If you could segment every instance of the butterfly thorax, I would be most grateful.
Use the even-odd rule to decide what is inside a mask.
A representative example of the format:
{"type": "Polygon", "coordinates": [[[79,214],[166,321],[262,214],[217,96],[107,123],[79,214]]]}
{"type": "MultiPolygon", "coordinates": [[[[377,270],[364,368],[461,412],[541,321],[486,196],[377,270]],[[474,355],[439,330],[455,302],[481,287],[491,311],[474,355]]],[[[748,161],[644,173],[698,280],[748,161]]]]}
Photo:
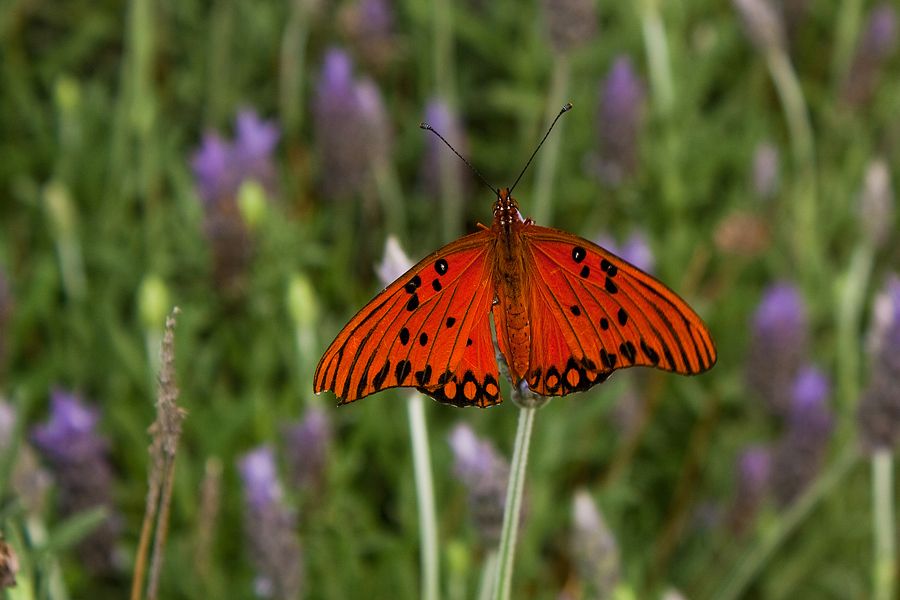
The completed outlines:
{"type": "Polygon", "coordinates": [[[508,188],[503,188],[500,192],[493,208],[494,220],[492,230],[497,236],[494,257],[494,281],[496,293],[496,302],[494,308],[495,320],[502,319],[505,323],[506,339],[499,340],[513,375],[518,378],[522,378],[528,370],[531,344],[531,329],[525,285],[524,239],[521,231],[532,222],[522,218],[517,201],[510,196],[508,188]]]}

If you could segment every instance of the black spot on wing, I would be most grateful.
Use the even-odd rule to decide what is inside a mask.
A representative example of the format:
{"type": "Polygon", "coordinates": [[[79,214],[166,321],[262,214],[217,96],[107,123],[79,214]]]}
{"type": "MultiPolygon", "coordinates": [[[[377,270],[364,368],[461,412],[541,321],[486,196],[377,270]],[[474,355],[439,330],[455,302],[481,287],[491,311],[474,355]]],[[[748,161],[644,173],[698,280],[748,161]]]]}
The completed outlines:
{"type": "Polygon", "coordinates": [[[398,385],[402,385],[404,381],[408,376],[411,370],[411,365],[410,361],[406,360],[402,360],[397,363],[395,371],[396,380],[398,385]]]}
{"type": "Polygon", "coordinates": [[[383,367],[374,375],[372,383],[374,388],[377,391],[381,389],[386,379],[390,369],[391,364],[389,360],[384,363],[383,367]]]}

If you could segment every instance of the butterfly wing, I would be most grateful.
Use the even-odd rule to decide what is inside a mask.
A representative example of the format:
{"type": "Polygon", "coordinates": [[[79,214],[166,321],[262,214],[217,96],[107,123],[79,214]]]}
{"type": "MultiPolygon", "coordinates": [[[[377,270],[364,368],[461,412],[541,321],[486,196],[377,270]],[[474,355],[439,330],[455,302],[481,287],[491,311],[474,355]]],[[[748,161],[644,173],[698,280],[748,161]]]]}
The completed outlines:
{"type": "Polygon", "coordinates": [[[643,365],[683,374],[696,374],[711,368],[717,359],[715,345],[704,322],[677,294],[653,277],[591,242],[559,230],[531,225],[523,229],[526,279],[529,283],[532,341],[528,372],[524,377],[533,390],[544,395],[563,395],[588,388],[605,380],[614,369],[643,365]]]}
{"type": "Polygon", "coordinates": [[[379,294],[348,323],[325,352],[316,370],[314,381],[314,392],[334,391],[343,405],[380,390],[400,386],[415,387],[447,404],[486,406],[500,402],[497,368],[494,358],[488,317],[494,293],[490,251],[496,236],[489,230],[483,230],[459,239],[423,259],[379,294]]]}

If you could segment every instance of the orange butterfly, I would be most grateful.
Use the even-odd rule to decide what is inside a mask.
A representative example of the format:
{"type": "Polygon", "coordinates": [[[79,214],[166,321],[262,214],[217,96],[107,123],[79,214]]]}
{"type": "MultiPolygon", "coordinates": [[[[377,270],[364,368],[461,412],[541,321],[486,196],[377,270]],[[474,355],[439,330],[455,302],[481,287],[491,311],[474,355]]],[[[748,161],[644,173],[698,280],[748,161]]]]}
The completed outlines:
{"type": "Polygon", "coordinates": [[[564,231],[539,226],[523,218],[509,188],[503,188],[493,206],[493,225],[454,241],[425,258],[382,291],[347,324],[325,352],[315,372],[314,392],[333,391],[344,404],[390,387],[413,387],[441,402],[459,406],[489,407],[501,402],[498,371],[489,318],[493,314],[497,342],[515,381],[525,380],[532,391],[546,396],[560,396],[589,388],[606,380],[615,369],[648,365],[681,374],[699,374],[716,363],[716,347],[705,324],[685,302],[661,282],[599,246],[564,231]]]}

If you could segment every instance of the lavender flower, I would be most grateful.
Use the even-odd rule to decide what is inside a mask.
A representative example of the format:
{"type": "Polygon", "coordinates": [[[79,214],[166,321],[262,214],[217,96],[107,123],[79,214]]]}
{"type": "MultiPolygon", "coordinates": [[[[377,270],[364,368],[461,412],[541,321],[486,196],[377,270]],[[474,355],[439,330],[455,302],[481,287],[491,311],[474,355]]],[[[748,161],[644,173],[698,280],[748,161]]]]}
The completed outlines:
{"type": "Polygon", "coordinates": [[[469,490],[469,506],[474,524],[486,547],[494,548],[499,542],[501,532],[507,484],[509,476],[509,463],[499,455],[491,443],[478,438],[468,425],[458,424],[449,435],[449,443],[454,456],[454,469],[457,477],[469,490]]]}
{"type": "MultiPolygon", "coordinates": [[[[60,390],[54,390],[51,396],[51,411],[49,420],[33,429],[32,441],[49,465],[54,478],[59,488],[59,499],[62,514],[68,516],[98,507],[104,507],[112,511],[112,493],[113,475],[110,463],[108,442],[97,433],[96,429],[99,418],[99,411],[85,404],[77,395],[60,390]]],[[[109,572],[115,566],[114,547],[120,528],[119,518],[110,516],[79,545],[79,555],[86,566],[94,573],[109,572]]]]}
{"type": "Polygon", "coordinates": [[[646,236],[643,232],[634,230],[622,244],[617,243],[609,233],[602,233],[594,239],[597,244],[640,269],[649,273],[653,272],[655,265],[655,258],[646,236]]]}
{"type": "Polygon", "coordinates": [[[808,329],[805,305],[798,290],[790,283],[780,282],[767,289],[753,317],[747,372],[748,385],[764,400],[773,413],[786,417],[790,410],[792,386],[796,375],[807,355],[808,329]]]}
{"type": "Polygon", "coordinates": [[[737,535],[742,535],[748,531],[765,499],[768,492],[771,475],[771,452],[769,448],[761,446],[750,446],[741,453],[738,459],[736,469],[737,473],[735,497],[729,515],[729,522],[731,530],[737,535]]]}
{"type": "Polygon", "coordinates": [[[324,191],[329,196],[344,197],[358,190],[368,180],[379,161],[387,160],[390,150],[390,135],[387,116],[378,91],[373,82],[365,80],[358,83],[353,79],[353,67],[349,56],[342,50],[332,49],[326,54],[318,82],[314,104],[315,130],[319,153],[322,163],[321,168],[324,191]]]}
{"type": "MultiPolygon", "coordinates": [[[[44,508],[47,492],[51,484],[50,474],[41,466],[38,458],[29,443],[21,442],[15,448],[15,459],[11,480],[11,486],[20,503],[30,514],[41,514],[44,508]]],[[[18,418],[15,408],[7,401],[0,396],[0,457],[13,449],[18,418]]]]}
{"type": "MultiPolygon", "coordinates": [[[[464,163],[451,154],[438,137],[430,133],[426,138],[426,147],[421,168],[421,178],[426,195],[431,198],[440,198],[446,186],[442,178],[445,177],[459,186],[468,180],[469,173],[464,163]]],[[[436,98],[428,102],[425,113],[425,122],[442,135],[465,157],[468,153],[468,142],[457,114],[442,99],[436,98]]]]}
{"type": "Polygon", "coordinates": [[[589,0],[542,0],[541,4],[548,36],[552,47],[557,53],[564,54],[586,44],[595,36],[597,28],[597,18],[594,4],[589,0]]]}
{"type": "Polygon", "coordinates": [[[591,591],[589,597],[612,598],[621,576],[620,556],[617,542],[589,493],[580,489],[574,496],[573,507],[573,519],[572,554],[580,577],[591,591]]]}
{"type": "Polygon", "coordinates": [[[895,7],[883,2],[871,11],[866,26],[861,34],[852,63],[845,79],[842,91],[842,99],[847,105],[857,108],[870,102],[874,96],[880,80],[883,67],[897,46],[897,15],[895,7]]]}
{"type": "Polygon", "coordinates": [[[732,0],[733,5],[738,14],[745,32],[758,50],[764,53],[776,49],[783,48],[785,40],[784,25],[781,18],[781,14],[773,7],[769,0],[732,0]]]}
{"type": "Polygon", "coordinates": [[[864,232],[876,247],[881,247],[888,239],[893,230],[894,212],[894,193],[891,185],[890,174],[887,164],[883,159],[878,159],[869,164],[866,172],[864,184],[859,196],[859,210],[864,232]]]}
{"type": "Polygon", "coordinates": [[[777,147],[768,142],[757,144],[754,154],[752,169],[752,175],[753,189],[757,197],[761,200],[770,200],[778,193],[779,183],[779,153],[777,147]]]}
{"type": "Polygon", "coordinates": [[[286,428],[284,435],[284,443],[290,475],[290,484],[299,490],[315,490],[321,487],[324,480],[328,453],[332,438],[331,426],[328,414],[322,407],[312,406],[305,413],[303,420],[286,428]]]}
{"type": "Polygon", "coordinates": [[[365,63],[377,70],[383,70],[391,61],[396,53],[396,45],[394,27],[394,16],[391,4],[388,0],[360,0],[355,3],[347,6],[341,11],[340,20],[342,28],[355,50],[365,63]]]}
{"type": "Polygon", "coordinates": [[[896,448],[900,439],[900,360],[900,296],[900,277],[893,275],[888,280],[884,289],[875,300],[873,324],[870,339],[871,372],[869,384],[862,396],[857,415],[862,441],[867,450],[885,449],[890,450],[896,448]]]}
{"type": "Polygon", "coordinates": [[[402,275],[411,268],[413,264],[401,247],[396,237],[390,236],[386,239],[384,256],[381,263],[376,266],[376,272],[383,285],[387,286],[402,275]]]}
{"type": "Polygon", "coordinates": [[[793,385],[790,410],[787,419],[787,426],[782,438],[776,448],[772,459],[771,482],[776,502],[783,507],[788,506],[802,493],[815,477],[823,464],[833,426],[833,417],[828,401],[832,388],[827,377],[817,368],[808,365],[799,370],[793,385]]]}
{"type": "Polygon", "coordinates": [[[601,85],[601,102],[598,114],[598,138],[600,147],[596,156],[591,160],[592,168],[604,183],[616,188],[637,171],[639,155],[638,139],[643,120],[642,107],[645,96],[644,86],[634,70],[631,60],[628,56],[621,55],[616,58],[608,75],[601,85]]]}
{"type": "Polygon", "coordinates": [[[296,535],[296,517],[284,504],[282,488],[278,480],[274,454],[271,448],[263,445],[244,455],[239,459],[238,466],[244,489],[245,507],[245,528],[249,543],[249,552],[257,568],[257,576],[254,584],[256,595],[263,598],[295,599],[300,597],[302,587],[301,564],[302,558],[300,545],[296,535]]]}
{"type": "Polygon", "coordinates": [[[212,248],[216,281],[227,291],[234,292],[243,287],[243,278],[252,254],[252,240],[238,205],[239,189],[247,182],[257,182],[270,197],[276,190],[276,170],[271,157],[280,136],[277,126],[272,121],[263,121],[253,110],[245,109],[238,113],[235,124],[236,136],[232,143],[215,132],[207,132],[200,147],[192,156],[191,163],[199,196],[203,202],[205,232],[212,248]]]}

